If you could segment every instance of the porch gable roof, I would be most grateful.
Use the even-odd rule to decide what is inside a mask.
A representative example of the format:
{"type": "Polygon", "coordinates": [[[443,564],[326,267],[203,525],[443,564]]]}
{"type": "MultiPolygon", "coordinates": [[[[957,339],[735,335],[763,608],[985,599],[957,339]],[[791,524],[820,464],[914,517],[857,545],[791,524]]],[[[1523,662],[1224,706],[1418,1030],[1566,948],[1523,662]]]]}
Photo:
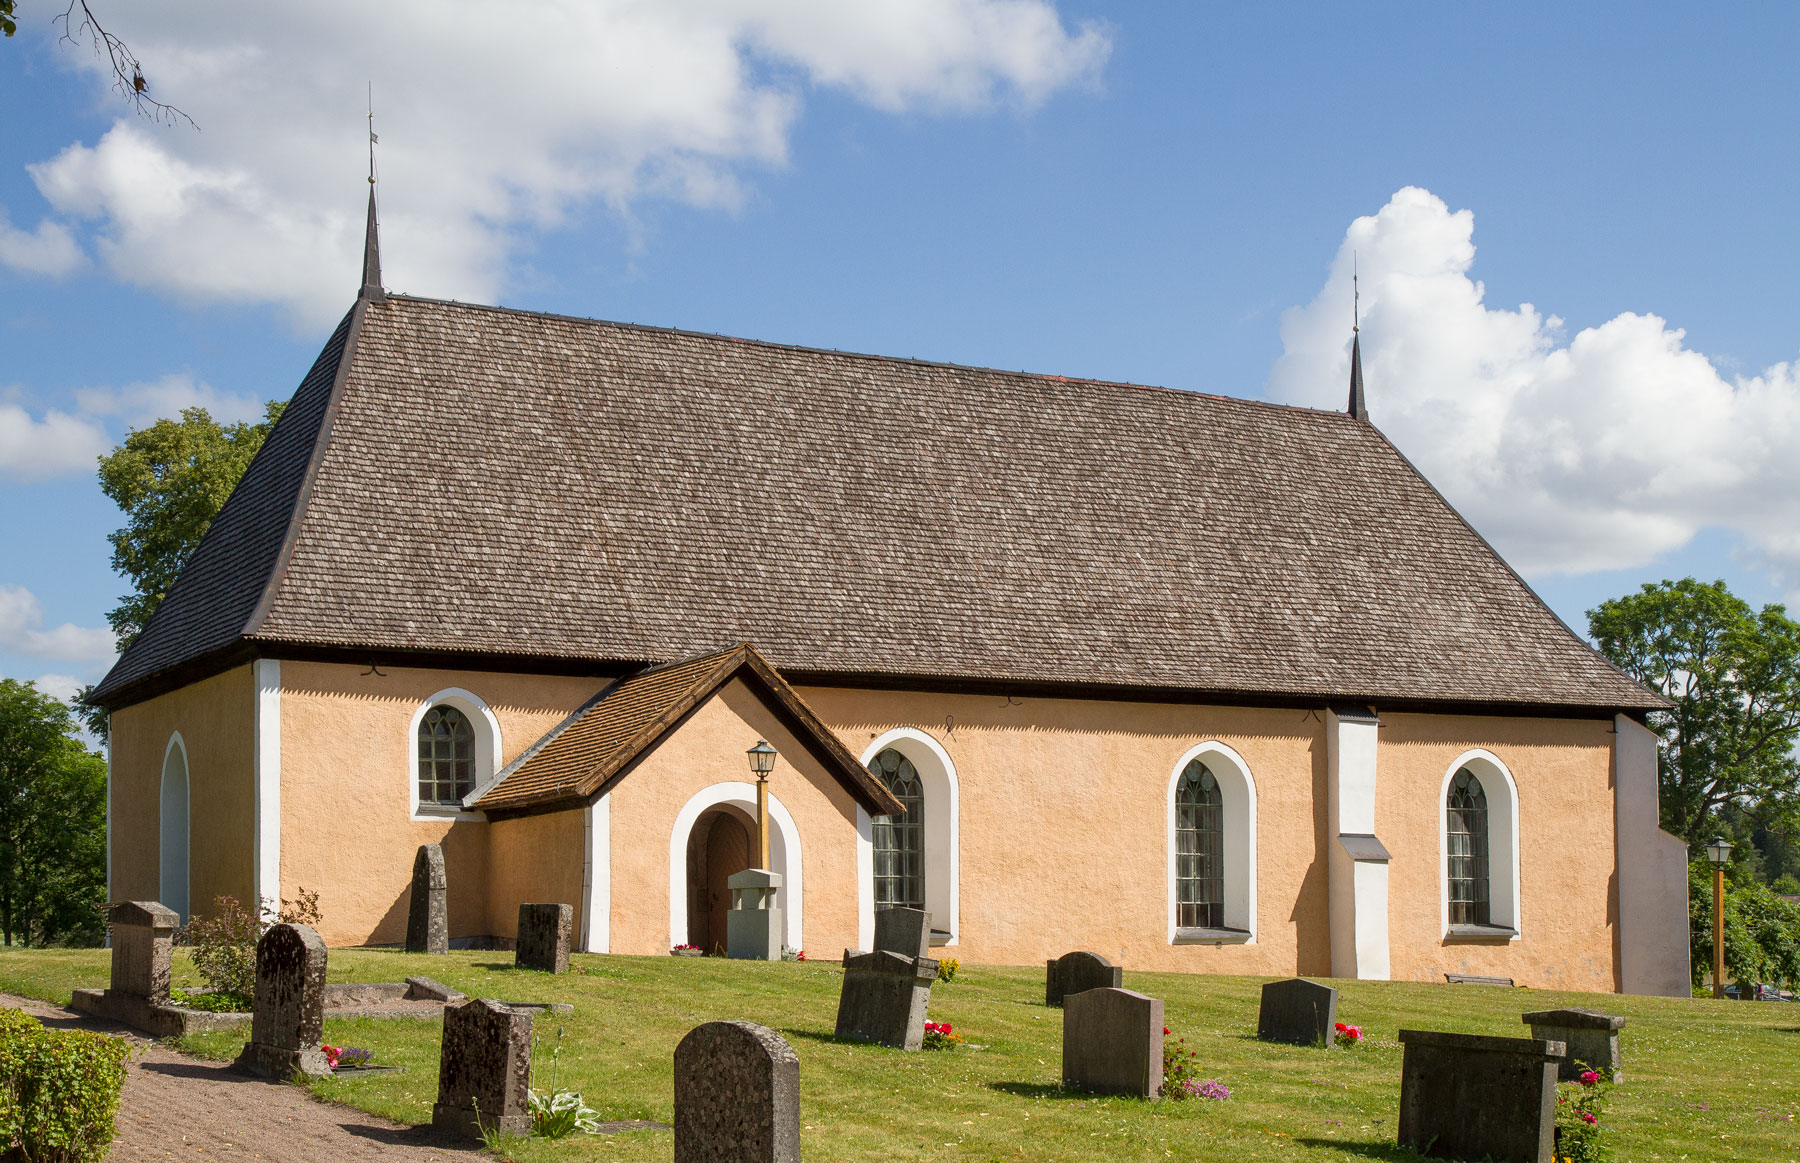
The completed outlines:
{"type": "Polygon", "coordinates": [[[734,679],[740,679],[795,736],[836,781],[871,815],[896,815],[905,809],[818,718],[774,667],[748,642],[729,649],[647,669],[604,688],[465,799],[464,807],[505,815],[526,814],[577,806],[590,800],[680,725],[684,718],[734,679]]]}

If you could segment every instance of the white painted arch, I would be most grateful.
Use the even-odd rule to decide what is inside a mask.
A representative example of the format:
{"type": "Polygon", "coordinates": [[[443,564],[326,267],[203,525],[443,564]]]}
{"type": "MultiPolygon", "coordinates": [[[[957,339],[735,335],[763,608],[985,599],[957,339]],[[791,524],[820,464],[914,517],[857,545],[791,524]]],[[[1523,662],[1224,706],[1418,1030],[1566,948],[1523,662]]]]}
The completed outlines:
{"type": "Polygon", "coordinates": [[[161,776],[159,807],[159,901],[179,915],[183,924],[189,919],[190,910],[190,785],[188,757],[183,739],[178,731],[172,734],[166,747],[161,776]]]}
{"type": "MultiPolygon", "coordinates": [[[[669,837],[669,945],[684,942],[687,929],[686,850],[695,823],[705,811],[724,804],[737,808],[754,821],[757,815],[755,786],[748,782],[736,781],[714,784],[697,793],[684,804],[677,816],[669,837]]],[[[800,835],[790,812],[771,791],[769,798],[769,813],[772,826],[769,849],[771,870],[784,878],[777,895],[777,905],[785,910],[786,945],[803,951],[803,865],[800,835]]]]}
{"type": "MultiPolygon", "coordinates": [[[[925,812],[924,847],[925,905],[934,926],[950,933],[946,945],[960,944],[960,818],[959,785],[954,762],[942,744],[930,734],[912,727],[898,727],[879,736],[866,747],[860,759],[865,768],[883,751],[892,748],[912,762],[920,777],[925,812]]],[[[857,811],[858,843],[859,944],[862,949],[874,946],[873,820],[861,806],[857,811]]]]}
{"type": "Polygon", "coordinates": [[[469,690],[453,687],[437,692],[421,702],[412,715],[404,744],[406,757],[403,767],[409,774],[408,782],[411,817],[414,821],[452,819],[485,819],[485,815],[448,806],[421,805],[418,792],[418,731],[423,718],[432,707],[447,704],[461,711],[470,721],[475,736],[474,749],[475,770],[473,788],[480,789],[488,785],[501,766],[502,743],[500,728],[496,717],[486,702],[469,690]]]}
{"type": "Polygon", "coordinates": [[[1519,801],[1516,783],[1507,765],[1494,753],[1477,747],[1461,754],[1448,766],[1438,791],[1437,808],[1440,849],[1440,920],[1442,937],[1450,936],[1448,885],[1448,790],[1457,772],[1467,766],[1479,780],[1488,803],[1490,924],[1510,930],[1515,941],[1521,933],[1519,842],[1520,838],[1519,801]]]}
{"type": "Polygon", "coordinates": [[[1233,748],[1215,740],[1198,744],[1182,754],[1171,769],[1166,792],[1167,904],[1167,941],[1175,944],[1178,926],[1176,794],[1181,776],[1191,762],[1199,758],[1213,773],[1221,789],[1225,894],[1224,920],[1227,927],[1247,932],[1246,944],[1257,942],[1257,800],[1255,783],[1248,764],[1233,748]]]}

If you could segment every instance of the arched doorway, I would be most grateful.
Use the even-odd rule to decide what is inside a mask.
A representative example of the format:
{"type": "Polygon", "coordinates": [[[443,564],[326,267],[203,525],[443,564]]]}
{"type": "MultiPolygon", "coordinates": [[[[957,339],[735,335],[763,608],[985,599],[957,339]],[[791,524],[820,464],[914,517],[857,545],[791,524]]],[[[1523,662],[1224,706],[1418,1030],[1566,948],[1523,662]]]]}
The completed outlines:
{"type": "Polygon", "coordinates": [[[166,752],[161,781],[159,844],[159,900],[166,907],[176,912],[184,924],[189,918],[189,776],[184,744],[178,734],[171,738],[166,752]]]}
{"type": "Polygon", "coordinates": [[[727,883],[729,877],[750,867],[755,824],[746,814],[729,805],[719,805],[700,814],[690,833],[687,848],[688,926],[687,942],[710,954],[723,954],[727,941],[727,917],[732,898],[727,883]]]}

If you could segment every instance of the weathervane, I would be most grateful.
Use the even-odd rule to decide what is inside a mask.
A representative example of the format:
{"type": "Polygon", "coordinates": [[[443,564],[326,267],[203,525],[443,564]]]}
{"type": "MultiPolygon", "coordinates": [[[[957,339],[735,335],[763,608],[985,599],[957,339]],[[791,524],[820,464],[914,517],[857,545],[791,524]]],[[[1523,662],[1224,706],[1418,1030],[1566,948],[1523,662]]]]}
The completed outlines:
{"type": "Polygon", "coordinates": [[[372,81],[368,85],[368,112],[367,116],[369,128],[369,172],[368,181],[371,186],[376,185],[376,179],[374,146],[380,142],[373,128],[372,81]]]}

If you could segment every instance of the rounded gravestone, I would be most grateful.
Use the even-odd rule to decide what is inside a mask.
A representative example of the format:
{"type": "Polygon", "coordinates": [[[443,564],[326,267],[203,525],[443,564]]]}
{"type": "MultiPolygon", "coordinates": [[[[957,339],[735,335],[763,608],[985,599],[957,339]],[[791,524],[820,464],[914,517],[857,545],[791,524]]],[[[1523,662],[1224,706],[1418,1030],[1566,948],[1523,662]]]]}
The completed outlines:
{"type": "Polygon", "coordinates": [[[796,1163],[799,1159],[799,1061],[790,1044],[767,1027],[744,1021],[718,1021],[697,1026],[682,1039],[674,1054],[674,1158],[677,1163],[796,1163]]]}

